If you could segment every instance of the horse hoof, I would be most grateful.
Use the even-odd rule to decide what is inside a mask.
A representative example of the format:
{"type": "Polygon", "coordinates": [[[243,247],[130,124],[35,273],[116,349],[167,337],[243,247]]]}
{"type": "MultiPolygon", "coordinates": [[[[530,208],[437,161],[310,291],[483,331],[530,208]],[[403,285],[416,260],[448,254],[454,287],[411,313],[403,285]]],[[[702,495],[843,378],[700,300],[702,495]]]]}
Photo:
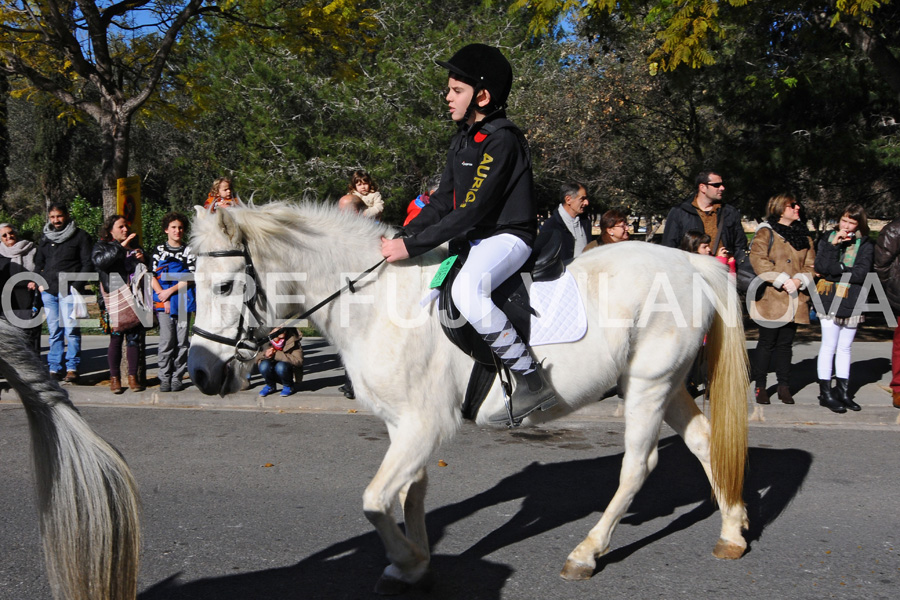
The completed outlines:
{"type": "Polygon", "coordinates": [[[723,559],[739,559],[744,555],[745,548],[737,544],[720,539],[719,539],[713,552],[713,554],[716,558],[723,559]]]}
{"type": "Polygon", "coordinates": [[[433,587],[434,581],[433,575],[431,571],[427,571],[420,580],[414,583],[410,583],[387,575],[382,575],[376,585],[374,591],[377,594],[383,596],[394,596],[401,595],[413,590],[428,591],[433,587]]]}
{"type": "Polygon", "coordinates": [[[595,566],[585,564],[567,560],[564,567],[560,573],[560,576],[564,579],[571,581],[589,580],[593,575],[595,570],[595,566]]]}

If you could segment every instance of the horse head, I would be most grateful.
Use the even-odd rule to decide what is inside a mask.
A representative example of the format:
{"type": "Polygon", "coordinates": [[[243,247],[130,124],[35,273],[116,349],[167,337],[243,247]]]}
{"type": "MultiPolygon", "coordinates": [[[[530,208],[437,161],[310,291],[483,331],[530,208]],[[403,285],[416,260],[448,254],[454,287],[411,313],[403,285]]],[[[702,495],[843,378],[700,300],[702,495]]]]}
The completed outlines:
{"type": "Polygon", "coordinates": [[[191,241],[197,254],[196,290],[197,310],[188,358],[188,368],[192,381],[203,393],[224,395],[238,391],[256,353],[252,338],[255,327],[260,324],[256,309],[257,283],[246,245],[247,241],[239,222],[231,213],[231,209],[211,212],[197,205],[191,241]]]}

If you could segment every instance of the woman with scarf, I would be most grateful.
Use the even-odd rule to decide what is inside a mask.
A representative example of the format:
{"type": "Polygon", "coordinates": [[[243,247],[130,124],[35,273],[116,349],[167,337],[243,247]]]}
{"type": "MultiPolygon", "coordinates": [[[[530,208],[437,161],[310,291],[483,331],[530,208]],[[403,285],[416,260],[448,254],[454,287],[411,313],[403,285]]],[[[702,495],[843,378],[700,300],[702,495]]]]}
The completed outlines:
{"type": "Polygon", "coordinates": [[[817,368],[820,391],[819,401],[821,405],[837,413],[845,413],[847,408],[858,412],[862,408],[849,397],[849,376],[851,360],[851,345],[859,325],[863,320],[863,314],[855,312],[863,284],[873,265],[874,245],[868,236],[869,231],[865,209],[856,203],[845,208],[836,229],[820,239],[815,260],[815,270],[820,276],[817,286],[823,312],[819,315],[822,333],[817,368]],[[836,378],[836,389],[831,389],[832,361],[836,378]]]}
{"type": "Polygon", "coordinates": [[[794,404],[789,383],[789,376],[792,359],[792,345],[798,324],[809,324],[809,289],[813,285],[815,253],[809,231],[800,220],[800,204],[791,194],[779,194],[770,199],[767,206],[768,220],[760,224],[750,246],[750,261],[754,270],[766,283],[761,299],[751,302],[750,316],[759,326],[759,339],[751,366],[751,377],[755,382],[756,403],[770,404],[766,383],[768,369],[774,364],[779,399],[786,404],[794,404]]]}
{"type": "MultiPolygon", "coordinates": [[[[9,261],[9,276],[25,271],[34,272],[34,259],[37,249],[33,242],[26,240],[19,240],[17,230],[10,223],[0,223],[0,257],[9,261]]],[[[29,322],[40,308],[40,294],[34,281],[21,281],[13,287],[11,302],[13,312],[18,319],[29,322]]],[[[39,326],[24,329],[28,337],[29,346],[39,355],[40,351],[40,339],[41,327],[39,326]]]]}

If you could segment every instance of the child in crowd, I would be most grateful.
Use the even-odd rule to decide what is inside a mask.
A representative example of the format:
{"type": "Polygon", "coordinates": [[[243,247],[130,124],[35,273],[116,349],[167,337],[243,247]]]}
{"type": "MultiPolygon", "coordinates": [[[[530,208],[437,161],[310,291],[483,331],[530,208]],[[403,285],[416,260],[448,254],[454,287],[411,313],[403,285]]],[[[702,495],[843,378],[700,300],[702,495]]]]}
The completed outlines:
{"type": "Polygon", "coordinates": [[[168,240],[157,247],[151,261],[154,278],[152,283],[154,306],[159,322],[158,374],[160,382],[160,392],[181,391],[184,386],[182,378],[187,369],[187,359],[189,343],[189,325],[191,313],[196,312],[194,285],[190,278],[195,269],[195,259],[190,248],[182,244],[189,220],[182,214],[172,211],[163,217],[162,228],[168,240]]]}
{"type": "Polygon", "coordinates": [[[356,170],[351,174],[350,181],[348,185],[348,195],[352,195],[358,197],[364,205],[361,211],[362,215],[375,220],[380,219],[384,209],[384,201],[376,183],[368,172],[361,170],[356,170]]]}
{"type": "Polygon", "coordinates": [[[282,385],[281,397],[286,397],[292,394],[297,383],[302,381],[303,350],[301,344],[302,335],[296,328],[284,328],[257,356],[257,363],[259,371],[266,383],[258,394],[263,398],[277,391],[278,382],[282,385]]]}
{"type": "Polygon", "coordinates": [[[847,408],[854,411],[861,411],[861,406],[852,399],[849,389],[852,344],[859,327],[864,322],[864,315],[858,311],[861,294],[868,274],[873,266],[875,245],[869,237],[866,209],[857,203],[846,207],[835,230],[822,237],[817,246],[814,267],[819,276],[817,288],[823,310],[819,317],[821,329],[821,343],[817,361],[817,371],[820,388],[820,405],[836,413],[845,413],[847,408]],[[832,374],[836,375],[836,388],[831,388],[832,374]]]}
{"type": "Polygon", "coordinates": [[[225,177],[220,177],[214,181],[212,187],[204,204],[204,208],[214,212],[217,208],[226,207],[239,204],[239,200],[232,186],[232,179],[225,177]]]}
{"type": "MultiPolygon", "coordinates": [[[[712,254],[711,245],[711,237],[707,234],[703,232],[695,230],[690,230],[685,232],[679,247],[682,250],[692,253],[708,256],[712,254]]],[[[728,252],[724,245],[719,251],[715,258],[728,267],[729,271],[732,275],[736,274],[736,261],[728,252]]]]}

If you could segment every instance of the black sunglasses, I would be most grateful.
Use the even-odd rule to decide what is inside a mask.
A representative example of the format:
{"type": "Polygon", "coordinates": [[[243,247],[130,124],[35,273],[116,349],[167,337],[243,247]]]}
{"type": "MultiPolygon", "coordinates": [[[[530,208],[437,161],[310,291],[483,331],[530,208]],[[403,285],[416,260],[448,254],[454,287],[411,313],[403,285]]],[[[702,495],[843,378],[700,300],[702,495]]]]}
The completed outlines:
{"type": "Polygon", "coordinates": [[[711,183],[708,182],[703,185],[705,185],[713,187],[718,188],[724,185],[724,182],[721,182],[711,183]]]}

